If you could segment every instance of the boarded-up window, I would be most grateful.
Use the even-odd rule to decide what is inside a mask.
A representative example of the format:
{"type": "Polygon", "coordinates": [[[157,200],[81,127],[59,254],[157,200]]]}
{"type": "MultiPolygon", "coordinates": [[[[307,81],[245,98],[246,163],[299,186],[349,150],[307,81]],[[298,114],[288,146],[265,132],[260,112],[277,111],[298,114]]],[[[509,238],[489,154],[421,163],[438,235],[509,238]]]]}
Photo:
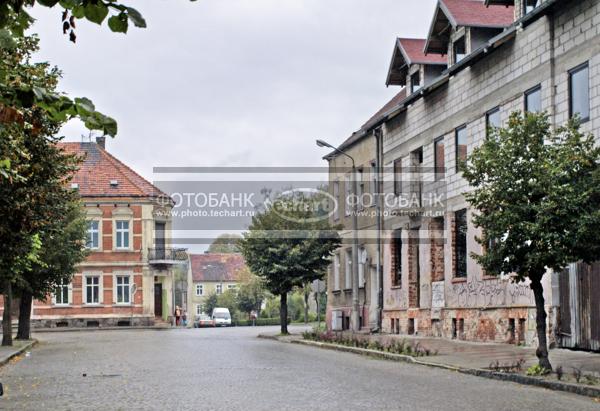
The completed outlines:
{"type": "Polygon", "coordinates": [[[455,212],[455,221],[454,244],[455,271],[454,276],[458,278],[467,278],[467,210],[463,209],[455,212]]]}
{"type": "Polygon", "coordinates": [[[402,245],[401,230],[396,230],[393,234],[392,242],[391,246],[392,250],[392,286],[400,287],[402,283],[402,245]]]}
{"type": "Polygon", "coordinates": [[[434,156],[435,180],[443,179],[445,174],[445,151],[444,138],[440,137],[434,141],[434,156]]]}

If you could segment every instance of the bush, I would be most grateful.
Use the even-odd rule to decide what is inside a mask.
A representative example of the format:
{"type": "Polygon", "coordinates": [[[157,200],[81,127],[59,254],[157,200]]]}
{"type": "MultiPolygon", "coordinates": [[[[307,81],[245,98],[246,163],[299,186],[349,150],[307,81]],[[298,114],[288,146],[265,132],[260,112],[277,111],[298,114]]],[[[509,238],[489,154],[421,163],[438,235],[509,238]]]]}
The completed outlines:
{"type": "Polygon", "coordinates": [[[526,373],[529,376],[542,376],[548,374],[549,371],[545,368],[539,365],[540,364],[535,364],[528,369],[526,373]]]}
{"type": "MultiPolygon", "coordinates": [[[[278,318],[257,318],[255,321],[255,325],[258,326],[269,326],[280,325],[280,319],[278,318]]],[[[243,320],[239,320],[235,321],[235,326],[252,326],[253,324],[252,320],[248,320],[247,319],[243,320]]]]}

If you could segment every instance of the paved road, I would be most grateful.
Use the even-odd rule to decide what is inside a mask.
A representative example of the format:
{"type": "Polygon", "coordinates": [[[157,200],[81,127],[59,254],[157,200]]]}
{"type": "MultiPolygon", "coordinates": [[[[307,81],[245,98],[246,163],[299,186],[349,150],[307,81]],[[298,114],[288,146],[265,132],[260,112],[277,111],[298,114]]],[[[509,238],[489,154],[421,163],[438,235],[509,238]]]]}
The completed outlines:
{"type": "Polygon", "coordinates": [[[587,398],[490,380],[420,366],[370,359],[359,356],[255,338],[256,333],[276,330],[261,328],[218,329],[62,332],[38,334],[37,338],[45,340],[29,356],[0,370],[0,378],[5,387],[5,396],[0,399],[0,409],[29,410],[93,409],[98,410],[128,409],[261,410],[518,410],[600,410],[600,405],[587,398]]]}

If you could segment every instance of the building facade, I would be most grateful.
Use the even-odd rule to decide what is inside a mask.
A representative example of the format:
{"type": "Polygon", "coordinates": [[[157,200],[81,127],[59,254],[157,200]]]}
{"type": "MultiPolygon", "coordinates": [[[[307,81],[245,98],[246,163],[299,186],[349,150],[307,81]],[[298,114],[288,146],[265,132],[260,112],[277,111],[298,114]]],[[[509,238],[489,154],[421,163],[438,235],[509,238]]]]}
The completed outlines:
{"type": "MultiPolygon", "coordinates": [[[[535,315],[533,294],[527,283],[514,284],[509,276],[491,277],[471,258],[471,254],[485,252],[474,237],[482,235],[471,223],[472,211],[462,195],[470,189],[456,165],[484,140],[489,127],[501,127],[513,111],[547,112],[554,127],[561,125],[576,113],[582,118],[582,130],[598,136],[600,124],[600,29],[600,1],[456,0],[439,0],[427,39],[397,39],[387,80],[387,85],[404,87],[407,96],[377,117],[361,134],[366,138],[381,138],[382,166],[379,170],[384,195],[382,240],[383,266],[383,304],[382,327],[384,332],[422,335],[482,341],[535,344],[535,315]]],[[[543,281],[548,315],[548,329],[551,343],[579,347],[568,334],[582,323],[591,323],[600,318],[600,307],[593,308],[575,322],[574,303],[568,310],[574,314],[566,321],[561,302],[566,293],[577,294],[575,277],[585,270],[572,268],[565,276],[548,272],[543,281]]],[[[597,329],[587,330],[588,348],[600,343],[600,320],[597,329]]],[[[598,284],[590,279],[590,288],[598,284]]]]}
{"type": "Polygon", "coordinates": [[[193,310],[194,317],[204,314],[212,315],[206,312],[206,299],[212,294],[220,295],[229,290],[237,290],[241,281],[248,276],[249,272],[242,255],[237,253],[226,254],[214,253],[206,253],[204,254],[190,254],[190,259],[188,279],[190,286],[188,293],[191,296],[189,308],[193,310]]]}
{"type": "Polygon", "coordinates": [[[106,151],[103,138],[99,138],[96,143],[89,142],[60,144],[65,152],[82,156],[83,162],[71,183],[71,188],[79,191],[88,220],[87,243],[90,253],[86,260],[77,267],[77,271],[70,283],[59,284],[55,292],[43,301],[34,301],[31,318],[33,327],[87,327],[152,325],[157,321],[170,321],[173,314],[173,266],[187,262],[187,252],[183,249],[174,249],[169,246],[171,227],[170,209],[173,201],[135,172],[106,151]]]}

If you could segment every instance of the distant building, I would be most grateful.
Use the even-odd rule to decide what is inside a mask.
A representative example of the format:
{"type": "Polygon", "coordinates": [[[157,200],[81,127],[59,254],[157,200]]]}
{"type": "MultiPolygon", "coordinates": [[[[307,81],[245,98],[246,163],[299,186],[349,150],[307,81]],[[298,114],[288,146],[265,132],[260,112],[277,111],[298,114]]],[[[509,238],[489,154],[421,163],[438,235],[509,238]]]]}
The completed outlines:
{"type": "Polygon", "coordinates": [[[229,290],[237,290],[244,274],[249,272],[241,254],[233,253],[229,254],[209,253],[203,254],[190,254],[190,258],[188,281],[190,288],[187,294],[191,295],[189,308],[193,310],[193,315],[197,316],[201,314],[205,311],[205,304],[207,297],[211,294],[215,294],[219,295],[229,290]]]}
{"type": "Polygon", "coordinates": [[[77,272],[71,282],[58,285],[55,292],[43,301],[34,301],[31,318],[33,327],[74,327],[140,325],[153,325],[155,320],[170,321],[173,311],[173,266],[187,262],[187,252],[183,249],[170,248],[172,200],[126,165],[107,152],[104,146],[104,138],[99,138],[96,143],[88,142],[60,143],[66,153],[81,155],[84,159],[70,186],[80,193],[88,219],[87,244],[91,255],[77,267],[77,272]]]}

